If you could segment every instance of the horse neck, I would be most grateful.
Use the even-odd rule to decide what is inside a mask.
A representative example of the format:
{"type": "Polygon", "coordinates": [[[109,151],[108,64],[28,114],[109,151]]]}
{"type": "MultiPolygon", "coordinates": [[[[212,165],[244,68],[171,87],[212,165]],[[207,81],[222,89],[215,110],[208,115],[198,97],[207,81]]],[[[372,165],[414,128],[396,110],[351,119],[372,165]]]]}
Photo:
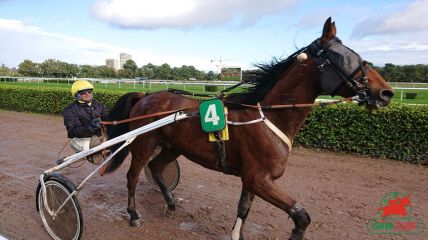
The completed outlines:
{"type": "MultiPolygon", "coordinates": [[[[278,81],[271,90],[261,102],[261,105],[295,104],[304,103],[314,103],[320,93],[318,81],[319,83],[319,75],[313,62],[308,60],[305,64],[295,62],[284,72],[278,81]]],[[[287,109],[279,109],[269,110],[264,112],[268,119],[274,123],[279,128],[290,138],[293,139],[304,122],[310,111],[310,108],[291,108],[287,109]]]]}

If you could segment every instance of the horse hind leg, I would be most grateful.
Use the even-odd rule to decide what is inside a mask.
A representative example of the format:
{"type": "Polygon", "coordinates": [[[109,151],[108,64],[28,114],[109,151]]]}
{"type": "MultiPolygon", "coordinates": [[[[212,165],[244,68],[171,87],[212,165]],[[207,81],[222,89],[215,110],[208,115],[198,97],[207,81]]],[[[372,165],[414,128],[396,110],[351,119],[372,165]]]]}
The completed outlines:
{"type": "Polygon", "coordinates": [[[255,194],[244,190],[242,190],[238,206],[238,211],[237,216],[231,235],[231,239],[234,240],[242,240],[244,239],[243,234],[243,228],[252,204],[252,202],[255,196],[255,194]]]}
{"type": "Polygon", "coordinates": [[[150,170],[153,178],[158,185],[163,195],[168,207],[169,211],[175,211],[175,202],[174,197],[171,191],[167,185],[166,185],[162,175],[163,170],[167,165],[175,160],[181,154],[174,150],[164,147],[158,155],[152,160],[147,164],[150,170]]]}
{"type": "Polygon", "coordinates": [[[253,178],[251,182],[247,182],[246,187],[250,187],[249,189],[262,199],[285,211],[292,219],[295,225],[295,227],[292,231],[291,235],[289,239],[292,240],[302,240],[307,227],[310,224],[311,220],[309,215],[304,208],[300,207],[298,203],[292,198],[276,184],[274,182],[271,178],[264,176],[259,176],[253,178]]]}
{"type": "Polygon", "coordinates": [[[127,211],[130,216],[130,226],[135,227],[141,226],[142,222],[140,212],[136,209],[135,192],[136,186],[138,182],[141,171],[144,166],[155,149],[155,145],[151,146],[146,145],[145,147],[141,145],[136,142],[131,147],[132,158],[130,167],[127,174],[128,200],[128,204],[127,211]]]}

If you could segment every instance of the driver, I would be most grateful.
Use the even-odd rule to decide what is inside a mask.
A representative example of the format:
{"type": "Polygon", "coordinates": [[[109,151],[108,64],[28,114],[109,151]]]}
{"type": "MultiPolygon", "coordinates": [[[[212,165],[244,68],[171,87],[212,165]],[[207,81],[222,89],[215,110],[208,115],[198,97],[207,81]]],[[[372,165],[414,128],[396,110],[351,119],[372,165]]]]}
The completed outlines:
{"type": "MultiPolygon", "coordinates": [[[[73,149],[78,152],[92,148],[100,144],[101,143],[100,138],[101,134],[100,125],[101,118],[106,118],[108,113],[106,106],[102,103],[93,99],[93,85],[89,82],[85,80],[76,80],[71,87],[71,93],[75,100],[75,101],[65,108],[63,112],[64,122],[68,134],[68,138],[71,138],[70,144],[73,149]]],[[[103,159],[101,152],[98,152],[86,158],[92,163],[97,164],[103,159]]]]}

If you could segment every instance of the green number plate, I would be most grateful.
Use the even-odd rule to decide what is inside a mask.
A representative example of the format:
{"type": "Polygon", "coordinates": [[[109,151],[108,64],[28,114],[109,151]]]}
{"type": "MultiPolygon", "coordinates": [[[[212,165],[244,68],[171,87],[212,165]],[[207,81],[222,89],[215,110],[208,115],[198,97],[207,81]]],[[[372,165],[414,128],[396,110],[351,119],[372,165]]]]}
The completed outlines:
{"type": "Polygon", "coordinates": [[[214,132],[223,130],[225,128],[226,124],[224,112],[224,107],[222,102],[218,99],[211,99],[213,100],[202,101],[200,104],[199,108],[202,127],[203,131],[206,132],[214,132]]]}

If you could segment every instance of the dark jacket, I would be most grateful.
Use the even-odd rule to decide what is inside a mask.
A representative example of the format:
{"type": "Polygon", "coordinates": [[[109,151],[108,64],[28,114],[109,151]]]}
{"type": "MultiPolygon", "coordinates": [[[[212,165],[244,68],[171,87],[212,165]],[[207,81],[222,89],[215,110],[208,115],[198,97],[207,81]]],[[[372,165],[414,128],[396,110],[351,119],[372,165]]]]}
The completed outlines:
{"type": "Polygon", "coordinates": [[[100,130],[94,130],[90,128],[90,123],[93,119],[98,118],[106,118],[108,113],[105,105],[93,99],[90,107],[87,103],[81,103],[77,101],[74,102],[64,109],[63,115],[64,119],[64,124],[66,127],[68,134],[68,138],[79,138],[90,137],[94,135],[100,135],[100,130]]]}

